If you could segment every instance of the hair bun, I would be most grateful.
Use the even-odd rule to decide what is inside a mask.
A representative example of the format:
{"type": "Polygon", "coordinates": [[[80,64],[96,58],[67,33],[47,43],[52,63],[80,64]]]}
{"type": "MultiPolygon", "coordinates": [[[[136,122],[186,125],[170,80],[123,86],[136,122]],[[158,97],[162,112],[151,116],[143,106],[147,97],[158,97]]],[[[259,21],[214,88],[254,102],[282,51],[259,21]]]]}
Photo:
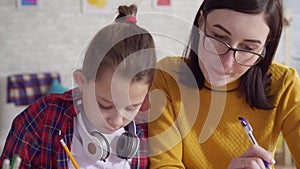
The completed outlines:
{"type": "Polygon", "coordinates": [[[129,6],[123,5],[122,5],[118,7],[118,14],[115,20],[117,21],[118,20],[124,21],[126,16],[131,15],[136,16],[137,12],[137,6],[134,4],[133,4],[129,6]]]}
{"type": "Polygon", "coordinates": [[[118,7],[118,10],[119,14],[124,14],[125,16],[130,15],[136,15],[137,11],[137,6],[134,4],[133,4],[129,6],[123,5],[118,7]]]}

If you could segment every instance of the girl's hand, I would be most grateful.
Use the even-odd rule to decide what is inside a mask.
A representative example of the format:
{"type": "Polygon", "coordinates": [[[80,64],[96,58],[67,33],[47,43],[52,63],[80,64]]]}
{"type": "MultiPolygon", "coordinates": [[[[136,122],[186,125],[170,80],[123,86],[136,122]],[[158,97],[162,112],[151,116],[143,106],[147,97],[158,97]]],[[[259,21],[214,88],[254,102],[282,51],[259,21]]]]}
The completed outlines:
{"type": "Polygon", "coordinates": [[[272,156],[272,153],[266,150],[259,146],[255,145],[254,145],[248,149],[242,156],[235,158],[233,158],[229,166],[228,165],[228,169],[265,169],[265,166],[263,160],[264,160],[270,164],[275,164],[275,161],[272,156]]]}

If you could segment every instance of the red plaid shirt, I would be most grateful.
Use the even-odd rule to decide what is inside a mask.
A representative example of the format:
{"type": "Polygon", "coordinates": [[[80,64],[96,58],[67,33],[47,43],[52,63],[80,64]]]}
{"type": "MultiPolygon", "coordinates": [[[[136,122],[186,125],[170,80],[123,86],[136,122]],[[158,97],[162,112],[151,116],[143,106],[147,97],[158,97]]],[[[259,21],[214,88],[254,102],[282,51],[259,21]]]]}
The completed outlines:
{"type": "MultiPolygon", "coordinates": [[[[2,168],[3,161],[6,157],[11,160],[15,154],[18,154],[22,159],[20,168],[44,168],[51,169],[55,168],[62,169],[67,169],[69,159],[59,140],[59,130],[61,134],[70,150],[72,141],[73,131],[73,118],[78,114],[73,103],[72,90],[60,95],[58,94],[51,94],[43,97],[32,104],[15,118],[5,144],[0,160],[0,168],[2,168]]],[[[132,168],[137,169],[148,168],[148,158],[147,135],[147,123],[137,123],[137,134],[140,138],[140,149],[132,160],[132,168]]],[[[74,96],[78,98],[82,96],[74,96]]]]}

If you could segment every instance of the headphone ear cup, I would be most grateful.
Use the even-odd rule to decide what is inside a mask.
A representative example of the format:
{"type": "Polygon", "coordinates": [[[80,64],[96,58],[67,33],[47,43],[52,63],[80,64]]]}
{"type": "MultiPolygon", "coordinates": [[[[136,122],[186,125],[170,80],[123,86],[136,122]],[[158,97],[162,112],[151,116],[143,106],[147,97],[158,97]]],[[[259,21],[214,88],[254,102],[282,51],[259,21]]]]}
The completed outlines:
{"type": "Polygon", "coordinates": [[[136,153],[139,147],[139,145],[140,141],[138,137],[129,132],[125,132],[119,137],[117,145],[117,153],[118,157],[122,158],[123,159],[131,159],[136,153]]]}
{"type": "MultiPolygon", "coordinates": [[[[99,132],[95,131],[91,133],[88,132],[83,122],[83,120],[81,116],[81,113],[79,113],[77,118],[79,123],[78,131],[82,140],[83,144],[83,150],[86,156],[91,160],[95,162],[95,161],[99,160],[103,160],[103,161],[107,159],[110,153],[110,145],[104,135],[103,135],[99,132]]],[[[79,99],[76,103],[78,106],[82,104],[82,101],[80,100],[79,99]]]]}
{"type": "Polygon", "coordinates": [[[94,132],[90,134],[90,135],[83,139],[83,150],[86,155],[90,160],[95,161],[99,160],[103,160],[107,159],[110,153],[109,148],[109,144],[108,142],[102,134],[97,132],[94,132]]]}
{"type": "Polygon", "coordinates": [[[102,152],[99,152],[99,144],[97,147],[97,143],[98,141],[92,136],[87,137],[89,138],[82,139],[83,141],[83,150],[86,155],[89,159],[93,161],[97,161],[98,160],[100,155],[98,154],[102,152]]]}
{"type": "Polygon", "coordinates": [[[95,141],[98,143],[93,146],[94,145],[88,145],[88,149],[90,153],[93,152],[95,152],[96,156],[96,160],[106,160],[108,157],[110,153],[110,147],[109,143],[105,137],[105,136],[98,132],[92,132],[91,135],[94,136],[95,141]]]}

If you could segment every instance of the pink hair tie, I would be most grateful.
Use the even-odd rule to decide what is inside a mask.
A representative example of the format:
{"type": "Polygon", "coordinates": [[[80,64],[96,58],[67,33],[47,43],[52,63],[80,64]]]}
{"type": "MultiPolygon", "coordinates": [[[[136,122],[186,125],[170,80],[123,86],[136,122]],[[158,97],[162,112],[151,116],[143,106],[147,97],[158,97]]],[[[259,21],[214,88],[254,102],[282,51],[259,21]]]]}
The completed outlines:
{"type": "Polygon", "coordinates": [[[127,15],[129,16],[126,16],[125,21],[127,23],[131,22],[135,24],[136,24],[137,20],[136,21],[136,16],[131,15],[127,15]]]}

